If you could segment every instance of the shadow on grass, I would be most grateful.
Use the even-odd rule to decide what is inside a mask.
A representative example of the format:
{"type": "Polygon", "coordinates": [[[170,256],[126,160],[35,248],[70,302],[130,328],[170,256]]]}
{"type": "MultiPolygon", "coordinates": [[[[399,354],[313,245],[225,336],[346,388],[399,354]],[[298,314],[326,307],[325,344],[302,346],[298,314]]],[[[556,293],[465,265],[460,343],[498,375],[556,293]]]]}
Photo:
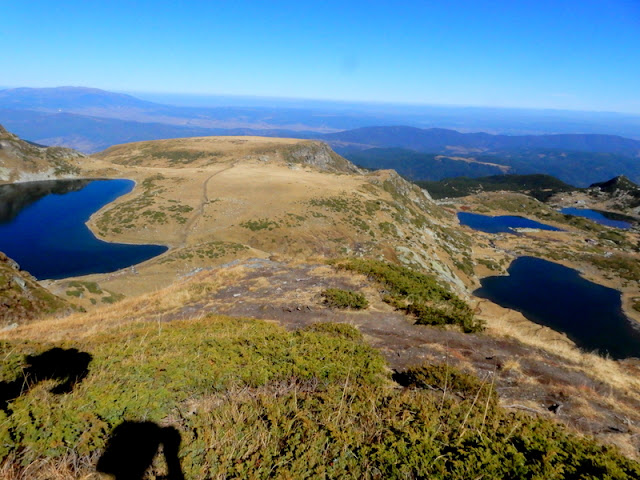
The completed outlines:
{"type": "Polygon", "coordinates": [[[22,370],[22,376],[12,381],[0,382],[0,407],[5,413],[10,414],[8,403],[26,393],[38,383],[47,380],[58,380],[60,383],[50,390],[53,394],[59,394],[70,393],[76,384],[82,381],[89,374],[88,366],[93,357],[88,353],[81,352],[76,349],[64,349],[56,347],[37,355],[30,355],[25,358],[29,365],[22,370]]]}
{"type": "Polygon", "coordinates": [[[97,471],[115,476],[115,480],[141,480],[153,461],[161,445],[169,474],[165,477],[156,477],[168,480],[184,480],[184,475],[182,471],[178,455],[181,438],[179,431],[173,427],[162,427],[152,422],[136,422],[126,421],[114,429],[104,452],[97,463],[97,471]]]}

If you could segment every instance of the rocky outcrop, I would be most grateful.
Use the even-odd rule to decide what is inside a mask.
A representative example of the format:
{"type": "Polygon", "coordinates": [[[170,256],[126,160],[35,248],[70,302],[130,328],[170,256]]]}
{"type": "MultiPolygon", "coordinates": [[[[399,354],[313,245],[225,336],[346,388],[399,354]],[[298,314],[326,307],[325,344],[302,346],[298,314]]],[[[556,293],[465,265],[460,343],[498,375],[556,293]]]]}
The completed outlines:
{"type": "Polygon", "coordinates": [[[306,142],[290,146],[284,153],[285,160],[291,163],[310,165],[315,167],[323,171],[338,173],[362,173],[361,170],[349,161],[336,153],[326,144],[322,142],[317,142],[306,142]]]}
{"type": "Polygon", "coordinates": [[[605,182],[591,184],[588,191],[591,196],[599,197],[599,200],[611,203],[614,208],[623,212],[636,215],[640,214],[640,187],[623,175],[612,178],[605,182]]]}
{"type": "Polygon", "coordinates": [[[0,125],[0,184],[9,183],[77,177],[81,171],[80,166],[84,155],[74,150],[61,147],[46,147],[22,140],[17,136],[9,132],[0,125]]]}

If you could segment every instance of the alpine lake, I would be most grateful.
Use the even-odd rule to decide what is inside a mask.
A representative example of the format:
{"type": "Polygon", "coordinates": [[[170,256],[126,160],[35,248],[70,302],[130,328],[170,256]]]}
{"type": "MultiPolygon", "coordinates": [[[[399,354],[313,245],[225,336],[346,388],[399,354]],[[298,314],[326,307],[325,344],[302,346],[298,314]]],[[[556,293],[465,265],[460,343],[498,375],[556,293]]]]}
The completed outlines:
{"type": "MultiPolygon", "coordinates": [[[[481,280],[481,287],[474,292],[477,297],[485,298],[503,307],[519,311],[529,320],[563,333],[583,350],[592,351],[616,359],[640,357],[640,327],[623,313],[620,292],[585,279],[578,271],[556,263],[533,257],[523,256],[512,261],[505,276],[490,276],[481,280]]],[[[490,233],[519,233],[513,228],[534,228],[542,230],[559,231],[560,229],[520,217],[502,216],[493,217],[461,212],[457,214],[461,224],[477,230],[490,233]]]]}
{"type": "Polygon", "coordinates": [[[27,271],[39,280],[46,279],[57,279],[96,273],[108,273],[143,262],[166,251],[167,247],[160,245],[136,245],[105,242],[95,237],[86,224],[91,215],[104,206],[132,190],[136,182],[123,179],[110,180],[65,180],[19,183],[0,186],[0,250],[18,263],[22,269],[27,271]]]}

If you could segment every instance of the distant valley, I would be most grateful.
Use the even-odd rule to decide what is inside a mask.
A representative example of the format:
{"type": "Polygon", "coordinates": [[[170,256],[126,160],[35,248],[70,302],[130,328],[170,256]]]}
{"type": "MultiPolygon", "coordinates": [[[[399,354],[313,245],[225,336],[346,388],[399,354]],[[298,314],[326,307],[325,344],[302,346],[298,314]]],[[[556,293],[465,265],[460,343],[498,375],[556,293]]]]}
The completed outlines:
{"type": "Polygon", "coordinates": [[[513,136],[493,135],[482,133],[463,133],[441,129],[420,129],[409,127],[372,127],[330,134],[322,137],[340,153],[358,165],[369,168],[393,168],[410,179],[433,181],[455,176],[477,177],[507,173],[514,174],[548,174],[568,183],[582,187],[601,180],[623,174],[635,181],[640,181],[640,141],[609,135],[570,134],[513,136]]]}

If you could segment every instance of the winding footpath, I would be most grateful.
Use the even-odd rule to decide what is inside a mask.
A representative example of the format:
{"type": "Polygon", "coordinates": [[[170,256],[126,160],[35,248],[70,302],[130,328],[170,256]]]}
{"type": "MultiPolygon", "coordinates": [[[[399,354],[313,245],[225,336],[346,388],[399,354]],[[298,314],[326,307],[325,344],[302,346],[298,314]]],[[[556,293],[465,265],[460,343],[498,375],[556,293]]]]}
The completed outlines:
{"type": "Polygon", "coordinates": [[[186,247],[186,242],[190,233],[197,222],[202,216],[204,212],[204,207],[209,201],[207,190],[209,181],[214,177],[236,166],[237,162],[233,162],[232,164],[215,172],[208,177],[206,179],[203,183],[203,189],[201,201],[191,217],[185,225],[181,240],[178,248],[186,247]]]}

